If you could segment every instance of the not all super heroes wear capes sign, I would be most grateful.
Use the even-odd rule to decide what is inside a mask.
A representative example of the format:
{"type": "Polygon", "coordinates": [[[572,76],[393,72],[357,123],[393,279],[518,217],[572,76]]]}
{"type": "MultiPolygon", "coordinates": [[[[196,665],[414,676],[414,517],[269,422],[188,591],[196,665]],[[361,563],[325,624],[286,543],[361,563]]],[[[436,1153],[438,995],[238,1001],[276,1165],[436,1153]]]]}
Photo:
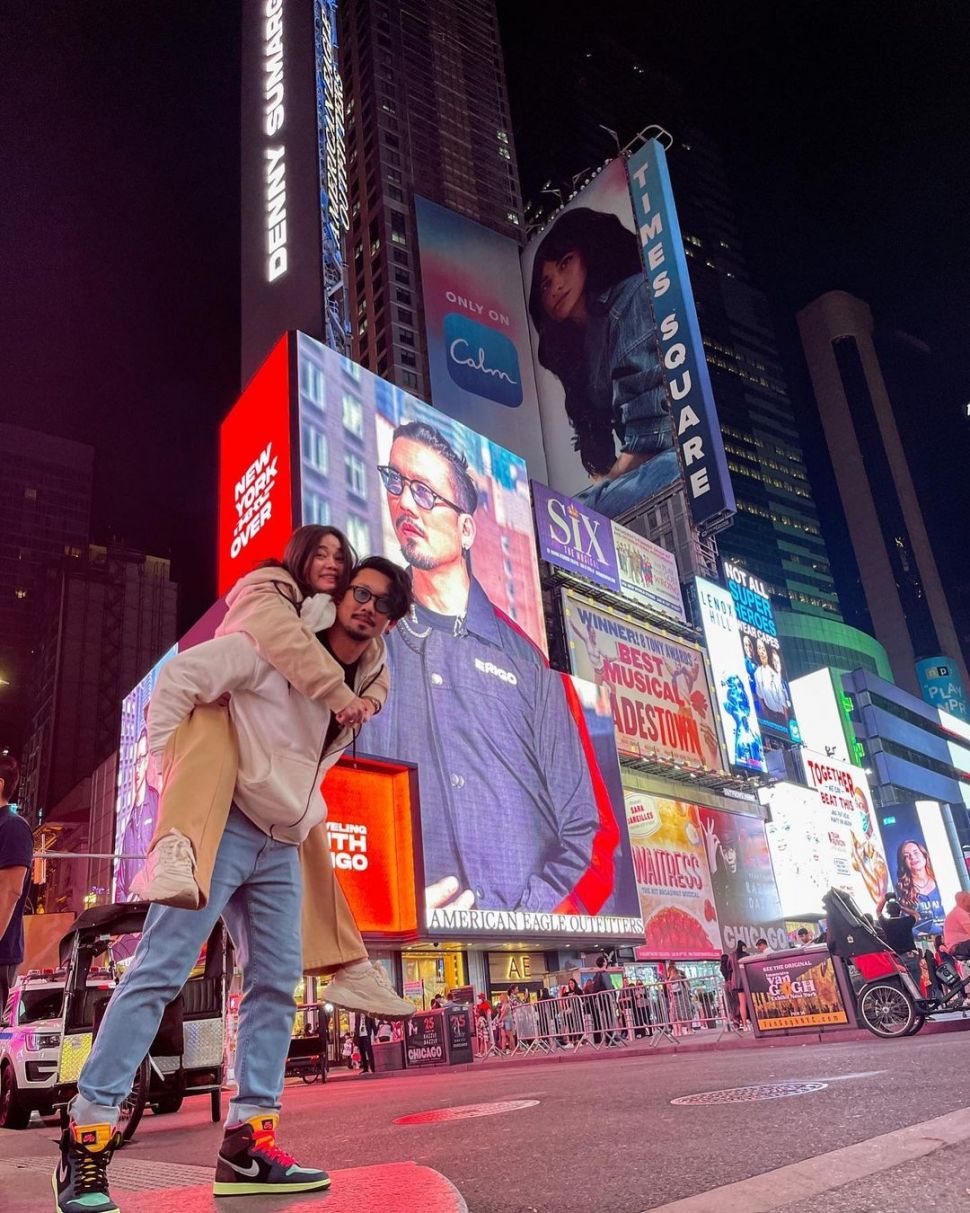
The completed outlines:
{"type": "Polygon", "coordinates": [[[598,607],[570,591],[562,591],[572,669],[575,674],[605,689],[610,697],[619,753],[637,757],[656,758],[697,770],[725,769],[715,726],[703,653],[698,647],[671,638],[598,607]]]}
{"type": "Polygon", "coordinates": [[[724,571],[728,589],[734,599],[740,630],[748,680],[758,719],[762,729],[799,743],[801,737],[794,711],[780,644],[769,596],[762,582],[740,567],[724,562],[724,571]]]}
{"type": "Polygon", "coordinates": [[[595,583],[616,592],[620,589],[616,552],[610,520],[566,495],[556,493],[533,479],[532,486],[534,510],[540,555],[551,564],[582,576],[595,583]]]}
{"type": "Polygon", "coordinates": [[[725,738],[729,763],[735,767],[763,772],[766,768],[761,737],[746,669],[733,598],[725,589],[703,578],[696,578],[696,593],[703,628],[714,676],[715,697],[725,738]]]}
{"type": "Polygon", "coordinates": [[[717,957],[722,951],[716,909],[698,809],[689,803],[655,797],[627,790],[625,801],[637,886],[644,926],[645,944],[636,953],[642,959],[703,959],[717,957]]]}
{"type": "Polygon", "coordinates": [[[812,951],[808,955],[749,960],[744,966],[751,1000],[751,1007],[759,1029],[763,1031],[817,1027],[828,1025],[845,1025],[849,1022],[831,957],[823,952],[812,951]]]}
{"type": "Polygon", "coordinates": [[[432,402],[437,408],[526,459],[530,470],[544,476],[546,464],[542,443],[527,316],[519,272],[519,251],[517,243],[441,206],[416,196],[415,209],[418,231],[432,402]]]}

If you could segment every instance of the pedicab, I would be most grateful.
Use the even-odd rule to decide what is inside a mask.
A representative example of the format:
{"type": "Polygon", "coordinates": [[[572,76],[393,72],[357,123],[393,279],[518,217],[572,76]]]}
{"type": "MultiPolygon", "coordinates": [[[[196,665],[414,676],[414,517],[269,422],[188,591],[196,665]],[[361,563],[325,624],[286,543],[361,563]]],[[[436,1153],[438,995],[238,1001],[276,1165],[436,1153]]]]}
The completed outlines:
{"type": "MultiPolygon", "coordinates": [[[[153,1042],[137,1070],[132,1091],[122,1107],[119,1128],[125,1141],[131,1138],[147,1105],[158,1115],[176,1112],[187,1095],[208,1094],[212,1121],[220,1121],[225,1059],[225,1008],[232,971],[232,945],[221,919],[212,931],[195,968],[177,996],[168,1004],[153,1042]]],[[[61,1038],[51,1104],[64,1107],[76,1092],[77,1080],[93,1044],[116,982],[117,961],[112,952],[122,938],[143,932],[149,903],[125,903],[94,907],[82,913],[60,942],[60,960],[65,972],[61,1038]],[[92,989],[87,975],[98,959],[113,979],[92,989]]]]}
{"type": "Polygon", "coordinates": [[[831,889],[823,898],[827,919],[827,943],[830,952],[846,963],[855,993],[858,1020],[874,1035],[884,1038],[896,1038],[914,1035],[935,1015],[962,1009],[970,978],[964,979],[950,963],[938,964],[936,971],[936,994],[926,997],[902,958],[878,934],[872,921],[862,914],[852,897],[841,890],[831,889]]]}

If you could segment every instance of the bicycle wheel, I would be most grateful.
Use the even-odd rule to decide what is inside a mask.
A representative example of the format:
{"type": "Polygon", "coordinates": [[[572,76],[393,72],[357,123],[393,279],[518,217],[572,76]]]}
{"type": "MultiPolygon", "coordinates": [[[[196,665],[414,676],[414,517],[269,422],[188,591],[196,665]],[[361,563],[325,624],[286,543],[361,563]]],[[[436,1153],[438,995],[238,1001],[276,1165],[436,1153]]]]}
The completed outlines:
{"type": "Polygon", "coordinates": [[[127,1143],[132,1137],[142,1117],[147,1101],[151,1073],[149,1059],[147,1055],[142,1061],[136,1072],[131,1092],[122,1104],[118,1124],[118,1128],[122,1136],[122,1144],[127,1143]]]}

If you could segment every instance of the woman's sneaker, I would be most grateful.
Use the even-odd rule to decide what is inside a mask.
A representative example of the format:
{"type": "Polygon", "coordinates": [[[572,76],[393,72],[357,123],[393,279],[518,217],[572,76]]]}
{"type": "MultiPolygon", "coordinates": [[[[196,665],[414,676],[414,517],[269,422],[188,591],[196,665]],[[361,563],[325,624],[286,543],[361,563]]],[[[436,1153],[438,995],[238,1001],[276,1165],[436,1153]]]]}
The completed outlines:
{"type": "Polygon", "coordinates": [[[219,1152],[213,1187],[215,1196],[298,1193],[329,1188],[331,1181],[326,1171],[299,1166],[292,1157],[276,1145],[275,1134],[279,1118],[276,1113],[267,1113],[227,1129],[219,1152]]]}
{"type": "Polygon", "coordinates": [[[200,892],[195,876],[196,862],[191,840],[177,829],[170,829],[149,852],[144,867],[132,878],[131,891],[138,900],[157,903],[178,908],[198,909],[200,901],[200,892]]]}
{"type": "Polygon", "coordinates": [[[114,1150],[121,1144],[121,1136],[110,1124],[78,1125],[73,1122],[63,1131],[60,1141],[60,1162],[52,1178],[52,1186],[55,1196],[55,1208],[61,1213],[119,1213],[118,1207],[110,1197],[107,1178],[107,1167],[114,1150]]]}
{"type": "Polygon", "coordinates": [[[361,961],[346,965],[338,970],[325,988],[325,997],[327,1001],[346,1010],[367,1013],[377,1018],[390,1019],[405,1019],[413,1015],[416,1009],[415,1004],[399,996],[394,990],[384,970],[379,964],[361,961]]]}

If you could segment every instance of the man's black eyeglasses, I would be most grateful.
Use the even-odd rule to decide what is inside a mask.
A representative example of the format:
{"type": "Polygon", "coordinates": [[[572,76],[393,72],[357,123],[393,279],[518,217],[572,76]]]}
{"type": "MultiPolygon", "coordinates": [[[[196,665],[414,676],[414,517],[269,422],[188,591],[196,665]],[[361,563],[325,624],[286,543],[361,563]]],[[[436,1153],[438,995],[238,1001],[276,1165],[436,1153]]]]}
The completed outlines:
{"type": "Polygon", "coordinates": [[[410,485],[413,499],[422,510],[432,510],[439,501],[461,514],[467,512],[458,505],[432,489],[426,483],[406,476],[398,470],[388,465],[380,465],[378,469],[385,487],[392,496],[398,497],[402,495],[406,486],[410,485]]]}
{"type": "Polygon", "coordinates": [[[363,605],[373,600],[376,611],[386,616],[390,615],[394,609],[392,598],[387,595],[379,596],[365,586],[353,585],[349,588],[356,602],[363,605]]]}

